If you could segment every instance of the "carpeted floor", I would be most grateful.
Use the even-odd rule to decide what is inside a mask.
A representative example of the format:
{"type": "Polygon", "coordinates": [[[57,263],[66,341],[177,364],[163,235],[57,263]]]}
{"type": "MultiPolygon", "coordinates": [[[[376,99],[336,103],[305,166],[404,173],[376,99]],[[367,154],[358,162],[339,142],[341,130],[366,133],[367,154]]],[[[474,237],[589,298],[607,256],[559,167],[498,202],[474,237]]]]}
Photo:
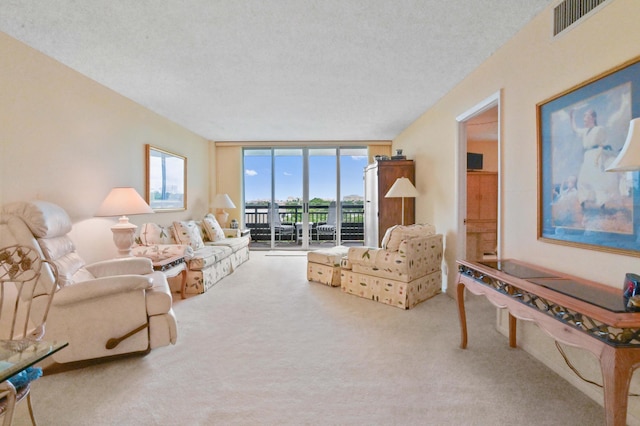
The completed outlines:
{"type": "MultiPolygon", "coordinates": [[[[130,358],[43,377],[33,384],[32,397],[39,425],[465,425],[603,425],[604,409],[522,350],[508,348],[506,338],[494,330],[495,311],[483,298],[468,298],[469,349],[459,349],[459,327],[455,302],[443,294],[406,311],[342,293],[340,289],[306,282],[304,256],[268,256],[266,252],[251,252],[251,260],[204,294],[174,302],[179,324],[178,344],[157,349],[146,356],[130,358]]],[[[30,425],[25,403],[18,407],[14,424],[30,425]]]]}

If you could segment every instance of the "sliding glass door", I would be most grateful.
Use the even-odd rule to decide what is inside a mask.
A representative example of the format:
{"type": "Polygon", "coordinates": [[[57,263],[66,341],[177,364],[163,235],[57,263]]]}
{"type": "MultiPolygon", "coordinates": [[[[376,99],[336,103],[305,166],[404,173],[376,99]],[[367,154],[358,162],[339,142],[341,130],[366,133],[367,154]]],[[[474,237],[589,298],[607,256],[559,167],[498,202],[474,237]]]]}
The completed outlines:
{"type": "Polygon", "coordinates": [[[275,148],[244,148],[244,213],[246,226],[252,230],[252,248],[305,249],[336,245],[347,240],[355,244],[361,244],[363,239],[363,171],[366,164],[367,148],[318,147],[294,147],[288,148],[279,147],[275,148]]]}

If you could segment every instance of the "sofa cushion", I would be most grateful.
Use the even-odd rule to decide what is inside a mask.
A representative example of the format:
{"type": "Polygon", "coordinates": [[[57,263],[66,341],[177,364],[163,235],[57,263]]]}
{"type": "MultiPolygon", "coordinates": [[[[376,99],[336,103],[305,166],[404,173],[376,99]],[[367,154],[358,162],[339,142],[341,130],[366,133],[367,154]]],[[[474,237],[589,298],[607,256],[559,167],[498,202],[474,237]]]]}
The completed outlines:
{"type": "Polygon", "coordinates": [[[191,270],[202,270],[226,258],[231,255],[233,251],[228,247],[207,245],[195,251],[193,258],[188,261],[188,268],[191,270]]]}
{"type": "Polygon", "coordinates": [[[211,214],[207,214],[204,218],[202,222],[202,226],[209,241],[215,242],[221,240],[225,239],[225,235],[223,229],[219,224],[216,218],[211,214]]]}
{"type": "Polygon", "coordinates": [[[189,259],[194,256],[194,251],[192,247],[187,245],[175,244],[161,245],[163,244],[156,244],[152,245],[146,246],[141,245],[132,247],[132,255],[151,259],[154,262],[161,262],[167,259],[179,256],[189,259]]]}
{"type": "Polygon", "coordinates": [[[149,246],[160,244],[170,244],[175,243],[172,239],[171,230],[170,228],[161,226],[155,223],[144,223],[140,228],[139,236],[137,241],[140,245],[149,246]]]}
{"type": "Polygon", "coordinates": [[[386,231],[381,244],[382,248],[389,251],[397,251],[402,241],[408,239],[424,236],[434,235],[436,231],[434,226],[429,224],[416,224],[407,226],[397,225],[391,227],[386,231]]]}
{"type": "Polygon", "coordinates": [[[200,228],[196,221],[190,220],[192,221],[173,221],[173,235],[177,243],[191,246],[195,251],[205,246],[200,232],[200,228]]]}
{"type": "Polygon", "coordinates": [[[248,246],[250,241],[248,237],[240,237],[238,238],[227,238],[213,242],[206,243],[207,246],[226,247],[230,247],[234,253],[238,250],[248,246]]]}

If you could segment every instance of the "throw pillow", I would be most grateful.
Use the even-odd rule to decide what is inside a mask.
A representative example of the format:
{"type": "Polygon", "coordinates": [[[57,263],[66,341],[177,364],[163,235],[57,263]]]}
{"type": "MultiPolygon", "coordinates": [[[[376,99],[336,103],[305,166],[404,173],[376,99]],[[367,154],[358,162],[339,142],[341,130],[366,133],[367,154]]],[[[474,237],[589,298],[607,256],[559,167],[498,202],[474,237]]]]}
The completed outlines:
{"type": "Polygon", "coordinates": [[[191,246],[195,250],[205,246],[200,232],[199,227],[195,221],[173,221],[173,231],[174,237],[177,243],[191,246]]]}
{"type": "Polygon", "coordinates": [[[207,214],[203,220],[203,228],[209,240],[214,242],[221,240],[225,238],[224,232],[215,217],[211,214],[207,214]]]}
{"type": "Polygon", "coordinates": [[[382,249],[383,249],[387,250],[388,244],[392,234],[393,230],[402,225],[394,225],[386,230],[385,234],[383,237],[381,244],[382,249]]]}
{"type": "Polygon", "coordinates": [[[149,246],[159,244],[172,244],[170,230],[166,228],[155,223],[145,223],[140,227],[139,238],[139,245],[149,246]]]}

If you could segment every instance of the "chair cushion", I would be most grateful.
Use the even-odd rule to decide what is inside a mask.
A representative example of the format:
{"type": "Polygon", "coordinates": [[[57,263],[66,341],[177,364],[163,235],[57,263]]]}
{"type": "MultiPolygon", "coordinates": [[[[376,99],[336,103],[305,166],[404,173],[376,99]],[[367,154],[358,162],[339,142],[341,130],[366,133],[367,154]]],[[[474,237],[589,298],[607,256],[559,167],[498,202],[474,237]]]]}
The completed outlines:
{"type": "Polygon", "coordinates": [[[434,226],[429,224],[415,224],[406,226],[400,225],[396,225],[389,228],[386,231],[381,244],[382,248],[389,251],[397,251],[402,241],[408,239],[424,236],[434,235],[436,231],[434,226]]]}
{"type": "Polygon", "coordinates": [[[223,230],[219,224],[216,218],[211,214],[207,214],[204,218],[202,222],[202,226],[209,241],[215,242],[221,240],[225,239],[225,235],[223,230]]]}
{"type": "Polygon", "coordinates": [[[72,229],[72,222],[65,210],[55,204],[44,201],[37,200],[37,201],[11,203],[3,206],[3,212],[19,216],[27,225],[35,237],[40,238],[47,238],[59,236],[69,233],[72,229]]]}
{"type": "Polygon", "coordinates": [[[308,262],[309,262],[331,266],[339,266],[341,262],[342,257],[347,256],[350,248],[343,246],[338,246],[330,248],[315,250],[307,253],[308,262]]]}
{"type": "Polygon", "coordinates": [[[195,251],[205,246],[200,232],[200,228],[196,221],[190,220],[192,221],[173,221],[173,236],[178,244],[190,245],[195,251]]]}
{"type": "Polygon", "coordinates": [[[68,235],[44,239],[37,240],[46,259],[51,260],[56,265],[59,276],[58,284],[61,288],[76,282],[87,281],[95,278],[85,267],[85,262],[78,254],[75,250],[75,247],[68,235]]]}

